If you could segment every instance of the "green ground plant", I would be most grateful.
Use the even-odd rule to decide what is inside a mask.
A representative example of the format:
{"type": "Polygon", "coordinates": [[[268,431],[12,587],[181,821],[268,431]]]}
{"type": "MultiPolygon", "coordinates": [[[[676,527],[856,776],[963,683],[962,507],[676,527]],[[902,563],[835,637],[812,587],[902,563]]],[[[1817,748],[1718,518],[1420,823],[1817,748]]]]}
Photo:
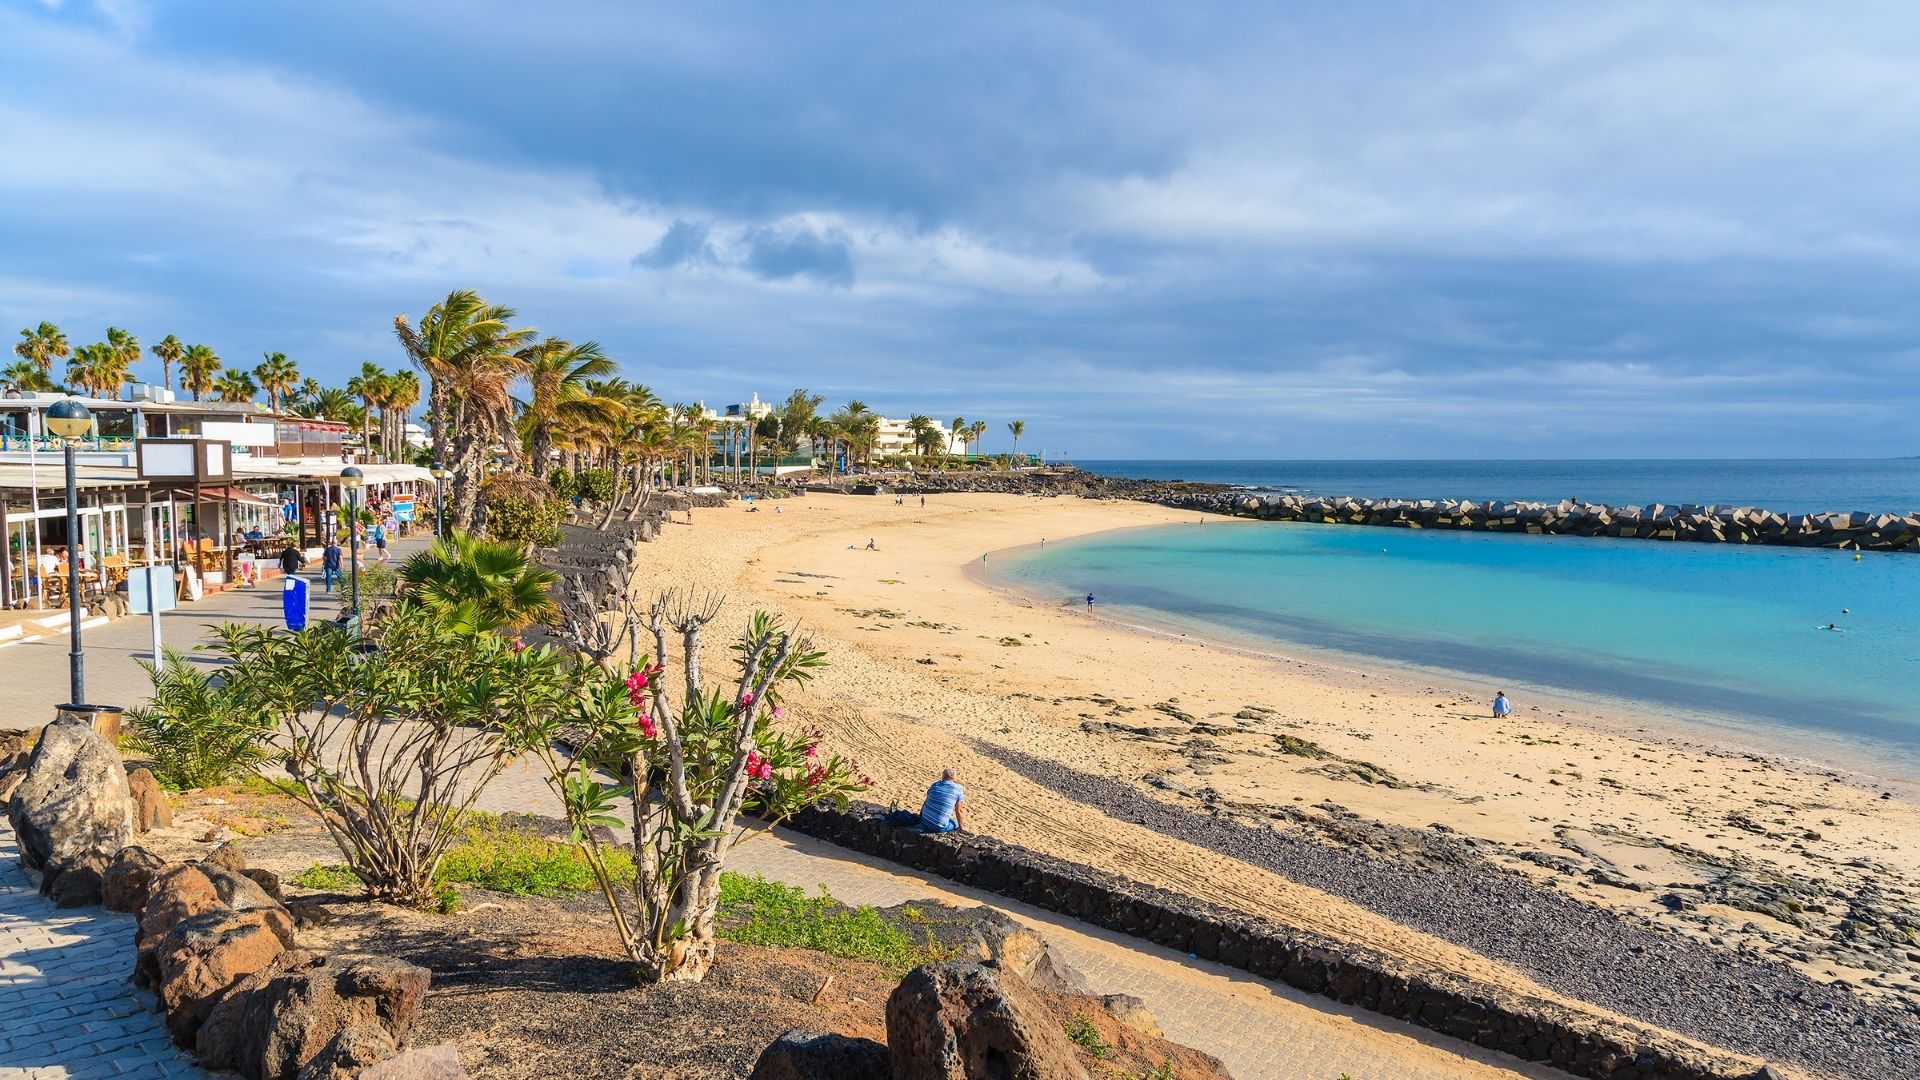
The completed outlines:
{"type": "Polygon", "coordinates": [[[720,937],[746,944],[805,948],[842,958],[876,962],[899,974],[937,957],[940,949],[929,942],[916,943],[906,929],[888,920],[870,906],[851,908],[839,904],[823,887],[814,896],[797,887],[727,872],[721,876],[719,913],[720,937]]]}
{"type": "Polygon", "coordinates": [[[321,891],[345,893],[363,891],[365,886],[358,876],[347,866],[335,864],[316,864],[293,878],[291,883],[299,887],[321,891]]]}
{"type": "Polygon", "coordinates": [[[1065,1033],[1068,1039],[1096,1059],[1103,1060],[1110,1056],[1114,1048],[1102,1037],[1090,1018],[1083,1014],[1077,1014],[1065,1024],[1065,1033]]]}
{"type": "Polygon", "coordinates": [[[248,686],[214,676],[189,662],[182,654],[168,650],[159,666],[141,660],[154,686],[150,702],[125,711],[123,745],[130,753],[151,759],[155,778],[165,787],[176,790],[223,785],[245,776],[268,756],[266,740],[272,730],[269,719],[256,709],[248,686]]]}

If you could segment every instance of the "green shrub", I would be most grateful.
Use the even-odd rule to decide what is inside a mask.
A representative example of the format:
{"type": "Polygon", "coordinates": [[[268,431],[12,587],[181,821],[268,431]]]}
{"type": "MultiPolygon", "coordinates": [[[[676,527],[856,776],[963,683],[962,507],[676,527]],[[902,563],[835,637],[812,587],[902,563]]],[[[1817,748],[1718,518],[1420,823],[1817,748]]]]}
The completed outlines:
{"type": "Polygon", "coordinates": [[[1104,1040],[1090,1019],[1084,1014],[1077,1014],[1065,1024],[1065,1033],[1070,1041],[1080,1047],[1096,1059],[1105,1059],[1113,1052],[1113,1046],[1104,1040]]]}
{"type": "Polygon", "coordinates": [[[589,468],[581,470],[575,479],[572,495],[577,495],[590,501],[605,502],[612,499],[615,488],[615,480],[611,471],[605,469],[589,468]]]}
{"type": "Polygon", "coordinates": [[[365,891],[364,883],[348,867],[340,865],[316,864],[293,878],[291,883],[297,886],[318,891],[347,893],[365,891]]]}
{"type": "Polygon", "coordinates": [[[561,499],[570,499],[579,493],[576,480],[566,469],[555,468],[548,473],[546,480],[556,496],[561,499]]]}
{"type": "Polygon", "coordinates": [[[727,871],[720,878],[720,937],[746,944],[805,948],[843,958],[878,962],[899,974],[945,954],[929,937],[926,944],[917,944],[903,928],[886,920],[871,906],[849,908],[839,904],[822,888],[818,895],[808,896],[803,889],[727,871]]]}
{"type": "Polygon", "coordinates": [[[488,479],[482,488],[481,499],[484,505],[487,534],[495,540],[520,546],[553,546],[563,538],[558,525],[566,518],[568,506],[547,483],[517,472],[501,472],[488,479]]]}
{"type": "Polygon", "coordinates": [[[125,714],[123,744],[131,752],[152,759],[154,775],[163,786],[177,790],[224,785],[250,772],[267,754],[266,741],[274,729],[265,711],[255,707],[249,687],[227,680],[215,681],[210,674],[189,663],[181,654],[168,650],[160,666],[140,660],[155,688],[148,705],[129,708],[125,714]]]}

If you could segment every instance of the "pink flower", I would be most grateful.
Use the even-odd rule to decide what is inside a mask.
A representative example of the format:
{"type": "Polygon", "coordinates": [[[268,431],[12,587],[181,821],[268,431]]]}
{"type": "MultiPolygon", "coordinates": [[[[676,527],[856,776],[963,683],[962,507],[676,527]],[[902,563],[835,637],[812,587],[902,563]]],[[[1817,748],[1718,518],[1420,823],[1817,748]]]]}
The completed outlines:
{"type": "Polygon", "coordinates": [[[517,639],[511,642],[510,649],[516,654],[522,652],[528,648],[527,644],[523,641],[517,639]]]}
{"type": "Polygon", "coordinates": [[[811,759],[815,758],[818,752],[818,747],[810,743],[804,747],[804,754],[806,758],[811,759]]]}
{"type": "Polygon", "coordinates": [[[772,779],[772,769],[770,764],[755,751],[750,751],[746,766],[746,772],[748,776],[756,779],[767,780],[772,779]]]}
{"type": "Polygon", "coordinates": [[[643,713],[637,717],[637,724],[644,737],[651,739],[657,736],[657,730],[655,724],[647,714],[643,713]]]}
{"type": "Polygon", "coordinates": [[[746,692],[741,695],[738,703],[740,707],[745,708],[752,706],[755,699],[754,694],[750,692],[746,692]]]}
{"type": "Polygon", "coordinates": [[[775,705],[770,712],[773,719],[778,720],[782,718],[784,711],[781,706],[775,705]]]}

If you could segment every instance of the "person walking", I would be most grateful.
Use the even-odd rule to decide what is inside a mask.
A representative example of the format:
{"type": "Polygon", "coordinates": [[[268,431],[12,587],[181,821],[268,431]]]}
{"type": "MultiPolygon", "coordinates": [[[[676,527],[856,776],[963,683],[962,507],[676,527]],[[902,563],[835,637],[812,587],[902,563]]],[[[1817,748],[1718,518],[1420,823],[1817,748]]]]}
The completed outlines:
{"type": "Polygon", "coordinates": [[[337,537],[331,539],[323,552],[322,563],[324,590],[329,593],[334,591],[335,583],[341,579],[342,553],[337,537]]]}
{"type": "Polygon", "coordinates": [[[303,552],[290,540],[285,546],[279,556],[278,560],[285,577],[292,577],[307,563],[303,552]]]}
{"type": "Polygon", "coordinates": [[[390,561],[390,555],[388,551],[388,536],[384,522],[377,522],[373,529],[373,541],[376,548],[376,557],[379,562],[384,563],[390,561]]]}

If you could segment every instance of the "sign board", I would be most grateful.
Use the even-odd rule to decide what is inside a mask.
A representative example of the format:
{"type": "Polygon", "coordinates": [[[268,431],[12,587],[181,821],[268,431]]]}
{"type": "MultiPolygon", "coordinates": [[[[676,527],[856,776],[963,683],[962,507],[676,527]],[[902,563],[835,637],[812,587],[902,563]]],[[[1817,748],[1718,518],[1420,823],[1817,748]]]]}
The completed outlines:
{"type": "Polygon", "coordinates": [[[415,510],[415,504],[411,498],[395,498],[391,505],[391,511],[395,519],[402,522],[410,522],[414,520],[415,510]]]}
{"type": "Polygon", "coordinates": [[[136,441],[137,474],[140,479],[171,481],[177,484],[200,482],[225,482],[231,480],[231,445],[225,441],[193,439],[142,439],[136,441]]]}
{"type": "Polygon", "coordinates": [[[177,607],[177,589],[173,569],[168,566],[130,568],[127,574],[127,596],[131,614],[147,614],[172,610],[177,607]],[[152,599],[151,608],[148,603],[150,594],[152,599]]]}

